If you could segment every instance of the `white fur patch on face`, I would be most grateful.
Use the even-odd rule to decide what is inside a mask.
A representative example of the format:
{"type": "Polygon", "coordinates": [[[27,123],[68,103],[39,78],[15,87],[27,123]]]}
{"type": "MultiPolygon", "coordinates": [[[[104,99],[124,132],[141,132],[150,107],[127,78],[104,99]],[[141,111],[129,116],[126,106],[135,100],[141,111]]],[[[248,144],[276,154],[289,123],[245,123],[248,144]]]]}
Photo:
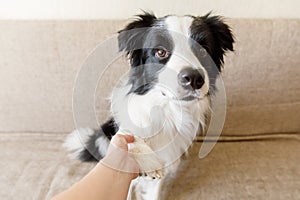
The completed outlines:
{"type": "Polygon", "coordinates": [[[178,73],[185,68],[189,68],[200,69],[204,72],[205,80],[204,84],[200,89],[196,91],[198,97],[202,98],[208,93],[209,87],[209,80],[208,75],[205,69],[201,64],[193,52],[190,46],[190,27],[193,21],[193,18],[188,16],[179,17],[177,16],[168,16],[164,22],[166,27],[169,31],[172,38],[174,44],[174,48],[171,57],[167,63],[164,70],[159,74],[158,79],[158,83],[168,88],[165,92],[167,96],[172,97],[179,98],[183,96],[189,95],[190,91],[185,89],[178,84],[178,73]]]}
{"type": "Polygon", "coordinates": [[[167,29],[173,32],[176,32],[181,34],[187,38],[190,37],[190,33],[189,29],[193,21],[193,18],[188,16],[170,16],[166,18],[165,23],[167,27],[167,29]]]}
{"type": "Polygon", "coordinates": [[[193,67],[193,65],[198,64],[200,63],[196,63],[197,58],[194,55],[188,43],[188,39],[190,38],[190,30],[189,30],[193,20],[191,17],[187,17],[169,16],[171,17],[167,17],[165,21],[166,27],[169,31],[174,43],[174,47],[173,54],[167,64],[167,68],[168,67],[175,71],[179,73],[179,71],[188,66],[193,67]]]}

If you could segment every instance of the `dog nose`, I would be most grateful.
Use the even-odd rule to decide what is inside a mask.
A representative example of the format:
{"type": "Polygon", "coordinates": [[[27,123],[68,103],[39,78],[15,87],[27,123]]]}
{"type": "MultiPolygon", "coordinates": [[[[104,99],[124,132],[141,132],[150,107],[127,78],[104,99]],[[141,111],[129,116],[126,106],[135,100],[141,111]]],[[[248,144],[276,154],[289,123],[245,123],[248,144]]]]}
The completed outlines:
{"type": "Polygon", "coordinates": [[[178,83],[183,87],[188,89],[192,89],[197,90],[195,89],[200,89],[204,83],[204,75],[201,74],[199,70],[191,68],[186,68],[182,70],[181,71],[178,75],[178,83]]]}

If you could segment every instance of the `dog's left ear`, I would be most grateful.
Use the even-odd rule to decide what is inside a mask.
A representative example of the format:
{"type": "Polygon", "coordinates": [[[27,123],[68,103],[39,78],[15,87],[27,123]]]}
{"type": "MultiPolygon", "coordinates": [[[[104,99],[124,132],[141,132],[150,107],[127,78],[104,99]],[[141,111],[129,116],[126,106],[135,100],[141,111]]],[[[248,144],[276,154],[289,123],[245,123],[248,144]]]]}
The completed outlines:
{"type": "Polygon", "coordinates": [[[222,65],[224,60],[222,59],[227,51],[233,51],[234,36],[233,35],[231,29],[224,21],[223,17],[219,16],[211,16],[211,12],[206,15],[201,17],[196,17],[193,23],[197,30],[195,31],[199,31],[200,35],[196,36],[198,41],[208,52],[221,72],[222,65]]]}

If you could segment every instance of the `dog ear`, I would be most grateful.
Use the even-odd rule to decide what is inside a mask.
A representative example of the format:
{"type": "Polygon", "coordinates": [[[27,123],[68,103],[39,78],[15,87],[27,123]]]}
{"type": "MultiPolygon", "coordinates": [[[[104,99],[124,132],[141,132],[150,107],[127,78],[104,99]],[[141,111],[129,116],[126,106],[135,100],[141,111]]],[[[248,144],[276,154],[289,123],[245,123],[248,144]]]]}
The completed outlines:
{"type": "Polygon", "coordinates": [[[219,16],[211,16],[211,13],[209,13],[204,16],[200,17],[195,17],[193,24],[194,28],[195,40],[199,42],[208,52],[220,71],[223,63],[224,62],[223,57],[227,51],[233,51],[234,36],[233,35],[231,29],[224,21],[223,17],[219,16]],[[197,35],[197,31],[202,34],[197,35]]]}
{"type": "Polygon", "coordinates": [[[141,49],[146,36],[147,31],[149,27],[151,27],[157,18],[152,13],[144,12],[143,14],[137,15],[137,18],[126,26],[126,27],[118,32],[119,33],[118,37],[119,51],[124,51],[129,57],[132,65],[137,64],[138,64],[138,60],[139,56],[138,55],[142,52],[141,49]]]}

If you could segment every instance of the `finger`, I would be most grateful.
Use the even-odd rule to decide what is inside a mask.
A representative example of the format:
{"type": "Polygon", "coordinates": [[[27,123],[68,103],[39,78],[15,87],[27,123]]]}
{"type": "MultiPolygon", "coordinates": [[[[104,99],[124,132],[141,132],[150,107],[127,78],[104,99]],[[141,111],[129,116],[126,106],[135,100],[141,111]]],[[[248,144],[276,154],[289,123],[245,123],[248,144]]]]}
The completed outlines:
{"type": "Polygon", "coordinates": [[[123,135],[127,143],[131,143],[134,142],[134,136],[130,135],[123,135]]]}
{"type": "Polygon", "coordinates": [[[133,135],[126,134],[121,132],[118,132],[116,135],[123,137],[124,137],[127,143],[131,143],[135,141],[133,140],[135,140],[133,135]]]}

